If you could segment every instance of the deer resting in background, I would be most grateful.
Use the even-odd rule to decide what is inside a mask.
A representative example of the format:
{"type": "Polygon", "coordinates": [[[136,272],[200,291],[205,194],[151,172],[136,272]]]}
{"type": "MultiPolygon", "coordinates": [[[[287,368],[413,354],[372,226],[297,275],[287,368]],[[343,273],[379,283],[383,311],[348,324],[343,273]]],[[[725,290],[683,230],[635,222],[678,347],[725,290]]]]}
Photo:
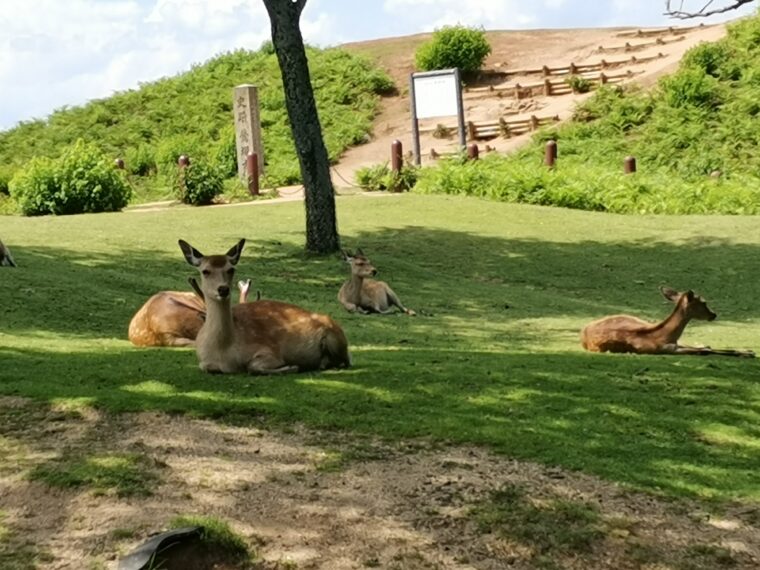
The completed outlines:
{"type": "MultiPolygon", "coordinates": [[[[197,282],[191,277],[190,282],[196,293],[173,291],[162,291],[155,294],[139,309],[130,322],[128,333],[129,340],[136,346],[193,346],[205,319],[206,307],[197,282]]],[[[250,280],[239,282],[238,286],[240,290],[239,303],[247,302],[250,285],[250,280]]]]}
{"type": "Polygon", "coordinates": [[[206,318],[196,338],[196,349],[201,370],[213,373],[232,373],[273,374],[346,367],[351,364],[346,336],[340,326],[329,316],[311,312],[294,305],[275,301],[265,300],[231,306],[230,289],[245,240],[241,240],[225,254],[205,256],[185,241],[178,241],[187,262],[197,268],[201,275],[200,288],[206,300],[206,318]]]}
{"type": "Polygon", "coordinates": [[[0,266],[5,266],[16,267],[16,264],[13,258],[9,249],[0,241],[0,266]]]}
{"type": "Polygon", "coordinates": [[[412,316],[417,315],[414,311],[405,307],[401,302],[399,298],[386,282],[369,279],[377,274],[376,269],[364,254],[361,249],[357,249],[355,254],[343,249],[344,260],[351,265],[351,278],[343,284],[338,294],[338,300],[349,312],[389,314],[394,311],[393,306],[398,307],[402,312],[412,316]]]}
{"type": "Polygon", "coordinates": [[[659,323],[651,323],[630,315],[616,315],[603,318],[589,324],[581,331],[581,342],[585,349],[594,352],[606,352],[652,354],[724,355],[733,356],[754,357],[754,353],[750,351],[712,349],[708,347],[689,347],[677,343],[691,319],[712,321],[718,316],[709,309],[704,299],[698,296],[691,290],[680,292],[663,286],[660,290],[665,298],[675,304],[675,308],[669,316],[659,323]]]}

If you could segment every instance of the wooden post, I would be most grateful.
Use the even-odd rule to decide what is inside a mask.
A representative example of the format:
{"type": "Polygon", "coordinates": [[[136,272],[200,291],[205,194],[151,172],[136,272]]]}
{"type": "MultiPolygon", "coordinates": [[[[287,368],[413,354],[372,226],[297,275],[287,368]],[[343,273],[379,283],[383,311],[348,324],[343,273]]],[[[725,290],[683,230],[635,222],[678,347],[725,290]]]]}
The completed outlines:
{"type": "Polygon", "coordinates": [[[542,68],[542,74],[545,78],[550,76],[551,75],[549,67],[545,65],[543,65],[542,68]]]}
{"type": "Polygon", "coordinates": [[[550,168],[554,167],[557,157],[557,141],[551,140],[547,141],[545,151],[545,165],[550,168]]]}
{"type": "Polygon", "coordinates": [[[550,80],[545,78],[544,83],[543,89],[544,93],[544,96],[551,96],[552,94],[552,84],[550,80]]]}
{"type": "Polygon", "coordinates": [[[393,173],[397,175],[401,172],[403,164],[403,149],[401,141],[397,140],[393,140],[391,147],[391,169],[393,173]]]}
{"type": "Polygon", "coordinates": [[[124,170],[125,168],[125,163],[123,159],[121,158],[116,158],[114,162],[114,164],[117,169],[124,170]]]}
{"type": "Polygon", "coordinates": [[[603,73],[601,73],[599,77],[599,80],[601,85],[605,85],[606,84],[608,79],[606,75],[603,73]]]}
{"type": "Polygon", "coordinates": [[[539,127],[539,122],[538,118],[534,115],[531,115],[530,120],[530,127],[532,131],[537,130],[539,127]]]}
{"type": "Polygon", "coordinates": [[[474,143],[472,143],[467,146],[467,151],[468,159],[471,160],[478,160],[479,158],[479,152],[478,145],[474,143]]]}
{"type": "Polygon", "coordinates": [[[246,164],[247,182],[249,193],[253,196],[259,195],[259,163],[257,153],[251,152],[247,154],[246,164]]]}
{"type": "Polygon", "coordinates": [[[468,139],[471,140],[476,140],[477,138],[477,130],[474,122],[468,120],[467,125],[468,139]]]}
{"type": "Polygon", "coordinates": [[[515,98],[518,100],[522,99],[521,98],[521,85],[518,83],[516,83],[514,89],[515,98]]]}
{"type": "Polygon", "coordinates": [[[636,172],[636,161],[635,157],[631,156],[627,156],[624,160],[624,170],[625,174],[631,174],[636,172]]]}

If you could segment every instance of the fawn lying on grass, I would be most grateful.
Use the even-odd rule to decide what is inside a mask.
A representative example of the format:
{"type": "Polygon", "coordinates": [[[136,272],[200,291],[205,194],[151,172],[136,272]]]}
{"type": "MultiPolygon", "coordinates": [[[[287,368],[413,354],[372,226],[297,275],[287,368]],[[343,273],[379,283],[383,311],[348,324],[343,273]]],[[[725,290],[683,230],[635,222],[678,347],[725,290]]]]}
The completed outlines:
{"type": "Polygon", "coordinates": [[[386,314],[393,312],[393,306],[398,307],[402,312],[412,316],[416,314],[413,310],[406,308],[401,302],[399,298],[387,283],[368,278],[376,275],[377,271],[370,261],[364,254],[361,249],[357,249],[355,254],[351,254],[349,250],[343,250],[344,260],[351,265],[351,278],[343,284],[338,294],[339,301],[348,311],[366,314],[372,312],[386,314]]]}
{"type": "Polygon", "coordinates": [[[608,316],[588,324],[581,332],[581,341],[584,349],[595,352],[624,352],[644,354],[668,354],[717,355],[754,357],[754,352],[728,349],[722,350],[706,347],[694,347],[679,345],[678,341],[690,320],[695,319],[712,321],[718,316],[709,309],[704,299],[695,295],[694,291],[679,292],[663,286],[660,290],[664,297],[675,304],[675,308],[669,316],[659,323],[651,323],[629,315],[608,316]]]}
{"type": "Polygon", "coordinates": [[[206,303],[206,318],[196,338],[196,349],[201,369],[213,373],[227,373],[248,372],[254,374],[272,374],[345,367],[351,364],[346,336],[340,326],[329,316],[311,312],[291,304],[266,300],[231,306],[230,289],[245,240],[241,240],[225,254],[205,256],[185,241],[178,241],[187,262],[197,268],[201,275],[200,287],[206,303]]]}

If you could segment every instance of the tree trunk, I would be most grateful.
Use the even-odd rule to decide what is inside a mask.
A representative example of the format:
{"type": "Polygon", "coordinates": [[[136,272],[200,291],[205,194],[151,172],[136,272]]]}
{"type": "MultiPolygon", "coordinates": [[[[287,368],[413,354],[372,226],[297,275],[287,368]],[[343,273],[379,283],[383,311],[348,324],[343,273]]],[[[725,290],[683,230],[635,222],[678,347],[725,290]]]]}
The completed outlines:
{"type": "Polygon", "coordinates": [[[340,245],[336,220],[334,190],[330,175],[330,166],[315,102],[304,44],[299,25],[300,15],[307,0],[263,0],[271,21],[272,40],[281,71],[289,120],[298,156],[305,193],[306,219],[306,250],[315,253],[329,253],[339,251],[340,245]]]}

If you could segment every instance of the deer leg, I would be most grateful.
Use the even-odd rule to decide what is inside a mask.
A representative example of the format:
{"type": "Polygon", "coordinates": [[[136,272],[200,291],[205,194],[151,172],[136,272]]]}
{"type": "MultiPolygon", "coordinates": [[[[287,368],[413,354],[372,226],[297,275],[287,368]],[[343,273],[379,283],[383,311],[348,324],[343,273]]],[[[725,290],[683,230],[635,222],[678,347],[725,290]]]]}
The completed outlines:
{"type": "Polygon", "coordinates": [[[164,339],[165,346],[182,347],[192,347],[196,344],[194,339],[187,338],[181,337],[170,337],[164,339]]]}
{"type": "MultiPolygon", "coordinates": [[[[399,298],[391,288],[387,288],[386,293],[389,305],[398,307],[402,312],[410,316],[416,316],[416,312],[412,310],[405,307],[401,302],[399,298]]],[[[384,314],[391,311],[383,311],[384,314]]]]}
{"type": "Polygon", "coordinates": [[[353,303],[352,303],[347,302],[343,303],[344,307],[350,312],[357,312],[361,314],[367,314],[369,311],[366,310],[358,305],[357,305],[353,303]]]}
{"type": "Polygon", "coordinates": [[[298,366],[292,365],[286,365],[281,359],[277,358],[273,355],[269,354],[256,354],[248,364],[247,369],[250,374],[261,375],[268,375],[298,372],[298,366]]]}

